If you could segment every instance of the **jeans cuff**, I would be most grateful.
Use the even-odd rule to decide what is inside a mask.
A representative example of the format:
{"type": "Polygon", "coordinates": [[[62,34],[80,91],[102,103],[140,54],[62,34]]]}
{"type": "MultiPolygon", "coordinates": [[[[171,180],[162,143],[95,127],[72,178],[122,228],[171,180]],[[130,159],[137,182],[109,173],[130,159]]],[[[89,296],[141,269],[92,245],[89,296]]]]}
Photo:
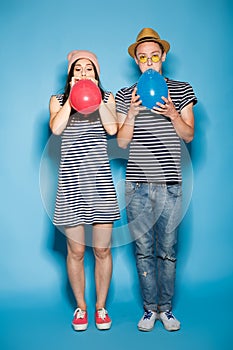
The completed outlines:
{"type": "Polygon", "coordinates": [[[155,312],[159,311],[158,310],[157,304],[144,304],[144,310],[148,310],[146,311],[150,310],[155,312]]]}
{"type": "Polygon", "coordinates": [[[160,312],[171,311],[172,309],[172,308],[171,304],[165,304],[167,305],[158,306],[158,311],[160,312]]]}

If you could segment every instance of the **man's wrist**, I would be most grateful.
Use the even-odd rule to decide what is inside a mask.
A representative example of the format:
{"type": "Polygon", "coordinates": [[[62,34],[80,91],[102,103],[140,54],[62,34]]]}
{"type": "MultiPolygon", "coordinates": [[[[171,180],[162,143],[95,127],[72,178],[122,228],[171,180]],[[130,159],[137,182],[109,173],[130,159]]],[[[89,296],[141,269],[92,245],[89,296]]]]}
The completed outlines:
{"type": "Polygon", "coordinates": [[[175,115],[170,118],[172,122],[173,122],[179,119],[180,117],[180,116],[179,112],[176,112],[176,114],[173,114],[175,115]]]}

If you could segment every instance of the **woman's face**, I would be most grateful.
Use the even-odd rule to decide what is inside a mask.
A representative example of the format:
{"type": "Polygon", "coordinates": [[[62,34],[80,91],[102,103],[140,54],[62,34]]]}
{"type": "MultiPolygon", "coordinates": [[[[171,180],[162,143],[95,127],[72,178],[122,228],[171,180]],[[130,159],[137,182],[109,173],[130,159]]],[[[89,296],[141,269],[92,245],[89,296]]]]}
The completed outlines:
{"type": "Polygon", "coordinates": [[[95,78],[95,73],[93,65],[90,60],[83,58],[84,59],[79,59],[75,64],[74,69],[73,76],[79,80],[82,79],[95,78]]]}

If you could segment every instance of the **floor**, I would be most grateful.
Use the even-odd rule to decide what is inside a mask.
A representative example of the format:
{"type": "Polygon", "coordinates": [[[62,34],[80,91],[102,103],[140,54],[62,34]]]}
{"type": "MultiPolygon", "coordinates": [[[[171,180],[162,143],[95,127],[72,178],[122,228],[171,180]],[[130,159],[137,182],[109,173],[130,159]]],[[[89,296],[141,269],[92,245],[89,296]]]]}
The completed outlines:
{"type": "Polygon", "coordinates": [[[10,298],[1,301],[0,338],[0,350],[40,350],[88,349],[99,348],[116,350],[132,349],[136,350],[149,348],[158,349],[182,349],[213,350],[232,350],[233,331],[232,324],[232,293],[223,288],[220,282],[215,285],[201,286],[194,288],[184,289],[176,303],[176,315],[180,320],[182,324],[181,330],[177,332],[169,332],[164,329],[161,323],[157,321],[154,328],[151,332],[141,332],[137,330],[136,324],[142,313],[141,306],[136,302],[127,302],[121,303],[112,301],[112,305],[109,309],[113,322],[111,330],[105,331],[100,331],[96,329],[94,322],[94,310],[89,310],[89,328],[84,332],[74,332],[70,324],[73,311],[70,304],[65,302],[56,300],[44,301],[39,296],[19,297],[14,300],[10,298]]]}

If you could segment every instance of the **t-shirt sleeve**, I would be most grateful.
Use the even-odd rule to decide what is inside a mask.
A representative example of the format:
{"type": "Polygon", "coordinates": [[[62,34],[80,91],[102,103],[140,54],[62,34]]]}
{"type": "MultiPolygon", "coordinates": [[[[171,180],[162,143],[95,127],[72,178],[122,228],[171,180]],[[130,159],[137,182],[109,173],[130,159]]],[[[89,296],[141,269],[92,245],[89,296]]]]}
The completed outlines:
{"type": "Polygon", "coordinates": [[[180,106],[180,110],[181,110],[187,105],[192,102],[194,106],[197,102],[197,98],[193,90],[192,86],[188,83],[186,83],[183,96],[181,100],[180,106]]]}
{"type": "Polygon", "coordinates": [[[116,103],[116,111],[119,113],[126,114],[128,113],[128,109],[127,105],[125,101],[125,97],[122,89],[120,90],[116,93],[115,99],[116,103]]]}

